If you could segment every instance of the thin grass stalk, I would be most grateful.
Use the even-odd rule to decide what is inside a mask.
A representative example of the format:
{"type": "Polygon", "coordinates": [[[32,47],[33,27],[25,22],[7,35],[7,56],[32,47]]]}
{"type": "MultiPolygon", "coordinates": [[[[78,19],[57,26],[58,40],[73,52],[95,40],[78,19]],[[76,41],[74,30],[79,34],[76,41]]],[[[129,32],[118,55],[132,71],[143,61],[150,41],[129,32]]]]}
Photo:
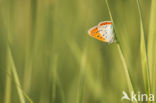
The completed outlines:
{"type": "Polygon", "coordinates": [[[62,103],[66,103],[65,94],[63,89],[62,84],[59,78],[58,77],[57,75],[57,81],[56,79],[57,83],[57,84],[60,90],[60,92],[62,99],[61,98],[62,102],[62,103]]]}
{"type": "MultiPolygon", "coordinates": [[[[155,96],[156,96],[156,68],[155,70],[156,66],[156,63],[154,63],[153,69],[152,73],[153,71],[153,86],[152,90],[154,91],[152,91],[155,96]]],[[[156,54],[154,53],[154,57],[153,61],[156,61],[156,54]]],[[[156,48],[155,47],[154,51],[155,53],[156,52],[156,48]]]]}
{"type": "Polygon", "coordinates": [[[128,69],[125,58],[123,54],[123,52],[120,45],[118,44],[117,43],[117,47],[121,60],[122,61],[125,73],[127,83],[128,83],[129,88],[129,92],[135,91],[133,89],[133,88],[129,74],[130,74],[128,70],[128,69]]]}
{"type": "MultiPolygon", "coordinates": [[[[8,47],[8,51],[7,49],[8,53],[8,61],[10,62],[11,72],[13,73],[14,81],[15,82],[19,97],[20,101],[20,103],[25,103],[25,100],[24,95],[30,103],[34,103],[33,102],[29,96],[21,89],[21,85],[19,79],[16,69],[15,63],[13,59],[11,50],[9,46],[8,47]]],[[[9,78],[12,78],[10,76],[9,74],[9,78]]]]}
{"type": "Polygon", "coordinates": [[[58,56],[55,52],[52,59],[52,64],[51,69],[50,73],[51,71],[50,75],[50,79],[51,77],[53,81],[52,84],[52,93],[51,91],[52,95],[52,103],[55,103],[56,101],[56,94],[57,90],[56,92],[57,85],[60,90],[61,97],[62,103],[66,103],[66,101],[63,88],[62,85],[62,84],[57,73],[58,60],[58,56]]]}
{"type": "MultiPolygon", "coordinates": [[[[9,4],[9,5],[8,9],[9,7],[8,16],[9,14],[8,18],[9,16],[8,21],[8,29],[7,42],[8,40],[7,45],[7,59],[8,71],[6,72],[7,74],[7,81],[6,85],[7,85],[6,89],[9,89],[10,84],[12,79],[11,78],[12,73],[13,73],[14,81],[15,82],[18,94],[19,95],[20,103],[25,103],[25,99],[24,96],[27,98],[30,103],[34,103],[32,101],[27,95],[24,91],[22,91],[18,76],[16,70],[16,66],[15,66],[11,51],[9,43],[10,43],[12,38],[11,38],[14,31],[14,2],[15,4],[14,0],[11,0],[9,4]]],[[[4,98],[6,98],[5,102],[8,103],[10,102],[10,98],[7,96],[11,94],[5,94],[8,95],[4,98]]],[[[5,91],[9,93],[9,90],[5,91]]]]}
{"type": "MultiPolygon", "coordinates": [[[[57,76],[57,70],[56,72],[57,66],[58,56],[55,54],[53,58],[54,59],[52,63],[53,64],[51,70],[52,68],[52,79],[53,77],[52,81],[53,79],[52,86],[52,103],[54,103],[56,98],[56,89],[57,83],[56,85],[57,80],[56,82],[57,76]]],[[[51,77],[51,74],[50,75],[51,77]]]]}
{"type": "Polygon", "coordinates": [[[149,29],[148,42],[148,56],[149,54],[148,58],[149,62],[149,66],[151,69],[150,68],[150,73],[151,83],[153,78],[152,77],[152,72],[153,66],[152,68],[153,64],[153,57],[154,51],[153,53],[154,49],[154,43],[155,37],[154,39],[155,34],[154,36],[155,32],[155,12],[156,8],[155,4],[156,6],[155,2],[156,4],[155,0],[154,1],[152,0],[151,3],[151,8],[150,12],[151,10],[150,15],[149,29]]]}
{"type": "MultiPolygon", "coordinates": [[[[117,38],[116,36],[117,44],[117,46],[119,53],[120,56],[123,64],[124,69],[127,82],[130,94],[131,92],[135,92],[134,91],[132,83],[130,76],[130,75],[127,65],[124,55],[123,56],[123,51],[121,47],[120,43],[117,38]]],[[[113,19],[111,11],[109,5],[108,0],[105,0],[109,13],[111,21],[112,21],[114,29],[114,31],[116,31],[115,25],[113,19]]],[[[115,33],[116,33],[117,32],[115,32],[115,33]]]]}
{"type": "Polygon", "coordinates": [[[30,11],[31,19],[31,27],[30,25],[31,29],[30,27],[31,33],[30,32],[31,36],[29,36],[29,40],[31,41],[28,41],[27,46],[26,57],[25,55],[26,60],[25,65],[24,75],[23,82],[24,80],[24,85],[23,85],[25,90],[28,91],[29,91],[29,90],[31,86],[32,69],[33,64],[32,61],[33,63],[33,58],[32,58],[33,56],[35,44],[35,36],[36,28],[37,12],[37,5],[38,1],[36,0],[31,0],[31,13],[30,11]],[[29,73],[29,77],[27,76],[29,73]]]}
{"type": "Polygon", "coordinates": [[[86,65],[86,51],[85,49],[81,57],[80,71],[80,78],[78,79],[80,79],[79,83],[78,92],[78,103],[83,103],[83,99],[84,87],[84,76],[86,65]]]}
{"type": "MultiPolygon", "coordinates": [[[[8,55],[7,56],[6,60],[7,60],[6,62],[7,66],[7,70],[5,71],[6,73],[6,86],[5,90],[4,103],[10,103],[11,99],[11,66],[8,55]]],[[[7,24],[8,22],[7,30],[8,28],[7,33],[7,39],[10,34],[11,32],[11,25],[10,21],[13,21],[11,20],[11,16],[12,16],[10,11],[12,8],[10,7],[12,7],[10,3],[8,6],[8,10],[7,8],[8,12],[7,24]]]]}
{"type": "Polygon", "coordinates": [[[11,76],[10,78],[11,74],[11,70],[10,63],[7,59],[7,69],[6,82],[5,94],[4,99],[4,103],[10,103],[11,99],[11,76]],[[9,75],[9,76],[8,77],[8,75],[9,75]]]}
{"type": "Polygon", "coordinates": [[[33,48],[34,45],[31,45],[32,44],[34,44],[35,40],[36,24],[37,18],[37,8],[38,0],[31,0],[31,35],[30,42],[30,48],[33,48]]]}
{"type": "MultiPolygon", "coordinates": [[[[11,88],[7,88],[12,86],[8,83],[12,83],[12,77],[11,79],[12,74],[11,71],[12,73],[12,68],[11,67],[9,59],[7,65],[8,66],[7,69],[11,69],[6,71],[4,69],[4,71],[6,74],[6,79],[7,77],[6,81],[6,85],[5,94],[4,103],[10,103],[11,100],[9,96],[11,93],[11,88]],[[9,81],[8,82],[8,80],[9,80],[9,81]]],[[[22,92],[25,97],[26,97],[29,102],[29,103],[33,103],[33,101],[31,99],[21,88],[21,86],[18,86],[17,82],[16,84],[16,81],[13,81],[16,85],[17,86],[21,89],[22,92]]]]}
{"type": "Polygon", "coordinates": [[[156,89],[155,86],[156,88],[155,84],[156,80],[155,81],[155,77],[156,79],[155,74],[156,76],[155,71],[156,73],[155,67],[156,63],[155,65],[155,56],[156,58],[155,53],[156,46],[155,48],[156,39],[155,41],[156,35],[155,37],[156,32],[155,28],[156,24],[156,19],[155,21],[156,15],[155,11],[156,9],[156,0],[151,0],[151,4],[150,17],[149,28],[148,43],[147,41],[148,45],[148,50],[147,48],[148,53],[148,57],[149,63],[150,73],[151,87],[151,91],[155,94],[156,89]]]}
{"type": "MultiPolygon", "coordinates": [[[[8,13],[9,11],[8,26],[8,32],[7,39],[9,43],[11,40],[12,35],[14,30],[14,5],[15,1],[14,0],[10,0],[9,7],[9,9],[8,13]]],[[[14,81],[15,81],[17,85],[20,85],[17,73],[16,74],[16,69],[13,58],[12,57],[11,51],[9,45],[7,45],[7,59],[10,65],[11,71],[12,74],[13,72],[14,81]]],[[[21,89],[18,88],[20,87],[16,86],[17,88],[18,96],[19,94],[20,103],[25,103],[25,100],[22,92],[21,89]]]]}
{"type": "Polygon", "coordinates": [[[23,95],[22,90],[20,88],[21,86],[20,82],[19,82],[19,79],[16,71],[16,67],[15,66],[14,60],[13,61],[12,54],[10,48],[8,47],[8,59],[10,62],[11,63],[12,73],[13,73],[14,78],[15,82],[18,86],[16,86],[17,87],[18,95],[19,95],[20,103],[25,103],[24,95],[23,95]],[[20,86],[20,87],[19,87],[20,86]]]}
{"type": "Polygon", "coordinates": [[[141,38],[140,43],[140,48],[141,58],[142,68],[144,80],[146,91],[148,95],[149,95],[151,91],[150,88],[150,83],[149,70],[149,66],[148,59],[147,55],[148,57],[147,53],[145,39],[144,27],[143,22],[143,18],[141,10],[140,0],[137,0],[137,5],[139,13],[140,19],[140,24],[141,36],[140,40],[141,38]]]}
{"type": "Polygon", "coordinates": [[[69,41],[71,40],[67,41],[68,44],[71,50],[75,57],[77,62],[80,63],[80,68],[79,81],[77,91],[77,102],[75,103],[83,103],[83,99],[84,89],[84,82],[85,76],[84,78],[85,74],[85,69],[89,67],[86,66],[88,66],[86,62],[86,57],[87,59],[86,54],[86,49],[82,52],[78,46],[74,41],[69,41]],[[80,55],[81,54],[83,55],[80,55]]]}

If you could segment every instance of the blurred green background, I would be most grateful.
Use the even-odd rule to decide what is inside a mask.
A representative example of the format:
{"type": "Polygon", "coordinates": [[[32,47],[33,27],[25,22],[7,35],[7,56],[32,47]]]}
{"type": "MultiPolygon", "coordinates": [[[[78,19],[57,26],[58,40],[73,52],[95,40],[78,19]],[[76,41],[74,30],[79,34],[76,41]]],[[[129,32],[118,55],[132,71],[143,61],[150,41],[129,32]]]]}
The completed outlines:
{"type": "MultiPolygon", "coordinates": [[[[103,43],[88,36],[88,29],[96,25],[101,21],[111,20],[110,19],[105,0],[26,0],[0,0],[0,103],[32,103],[30,102],[39,103],[121,103],[122,91],[128,92],[128,88],[123,66],[120,56],[115,43],[110,45],[103,43]]],[[[116,28],[116,34],[123,50],[124,54],[131,77],[135,91],[145,92],[145,88],[142,74],[140,54],[140,20],[136,0],[108,0],[116,28]]],[[[155,43],[156,45],[156,31],[154,28],[156,25],[156,20],[153,19],[156,17],[155,9],[156,11],[156,2],[153,0],[141,0],[141,5],[142,9],[146,43],[150,59],[149,63],[152,69],[151,75],[152,81],[152,91],[155,92],[155,72],[154,67],[156,66],[155,59],[156,55],[154,53],[156,50],[155,43]]]]}

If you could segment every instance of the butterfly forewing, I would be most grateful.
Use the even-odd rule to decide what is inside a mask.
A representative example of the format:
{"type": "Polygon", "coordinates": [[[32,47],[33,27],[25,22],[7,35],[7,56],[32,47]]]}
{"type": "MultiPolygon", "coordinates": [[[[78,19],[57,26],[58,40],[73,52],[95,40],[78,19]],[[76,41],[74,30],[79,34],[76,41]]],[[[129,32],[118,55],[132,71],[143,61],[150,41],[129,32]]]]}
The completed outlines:
{"type": "Polygon", "coordinates": [[[106,42],[105,38],[102,36],[98,29],[98,26],[95,26],[89,30],[88,33],[90,36],[95,38],[101,41],[106,42]]]}

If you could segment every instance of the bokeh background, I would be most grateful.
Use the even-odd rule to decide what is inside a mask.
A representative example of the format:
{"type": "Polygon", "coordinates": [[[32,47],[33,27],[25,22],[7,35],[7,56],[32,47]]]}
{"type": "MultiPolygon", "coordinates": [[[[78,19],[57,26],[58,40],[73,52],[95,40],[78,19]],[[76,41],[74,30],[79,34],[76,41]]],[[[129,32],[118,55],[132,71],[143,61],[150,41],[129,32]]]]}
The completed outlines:
{"type": "MultiPolygon", "coordinates": [[[[128,92],[127,82],[125,78],[125,73],[121,59],[115,43],[109,45],[94,39],[88,36],[88,29],[96,25],[101,21],[111,20],[104,0],[32,0],[0,0],[0,103],[76,103],[121,103],[122,91],[128,92]]],[[[140,52],[140,22],[138,9],[136,0],[108,0],[110,8],[116,28],[116,35],[121,45],[131,77],[135,92],[140,91],[141,93],[145,93],[145,88],[142,74],[140,52]]],[[[156,55],[154,53],[156,50],[155,46],[156,42],[156,20],[153,19],[156,17],[155,9],[156,11],[156,4],[155,0],[141,0],[141,5],[142,9],[146,44],[148,52],[149,62],[151,69],[152,86],[151,87],[154,94],[155,88],[155,74],[156,72],[154,68],[156,66],[155,59],[156,55]]]]}

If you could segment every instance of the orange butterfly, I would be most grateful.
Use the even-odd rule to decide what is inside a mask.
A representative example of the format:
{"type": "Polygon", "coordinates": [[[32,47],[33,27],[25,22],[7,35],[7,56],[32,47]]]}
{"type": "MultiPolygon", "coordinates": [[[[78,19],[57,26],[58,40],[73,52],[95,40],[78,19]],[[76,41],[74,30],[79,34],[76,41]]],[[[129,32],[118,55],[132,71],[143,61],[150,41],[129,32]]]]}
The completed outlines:
{"type": "Polygon", "coordinates": [[[97,25],[99,26],[95,26],[91,28],[88,32],[88,33],[90,36],[95,38],[106,43],[113,43],[114,39],[114,31],[113,26],[111,21],[105,21],[101,22],[97,25]]]}

